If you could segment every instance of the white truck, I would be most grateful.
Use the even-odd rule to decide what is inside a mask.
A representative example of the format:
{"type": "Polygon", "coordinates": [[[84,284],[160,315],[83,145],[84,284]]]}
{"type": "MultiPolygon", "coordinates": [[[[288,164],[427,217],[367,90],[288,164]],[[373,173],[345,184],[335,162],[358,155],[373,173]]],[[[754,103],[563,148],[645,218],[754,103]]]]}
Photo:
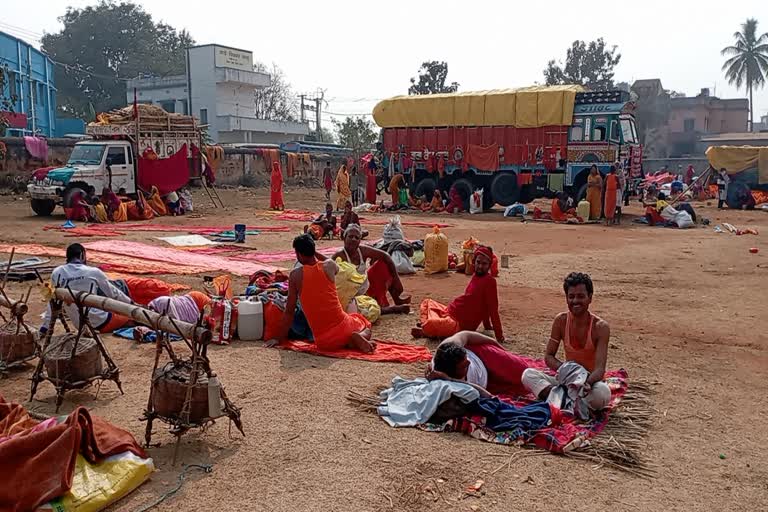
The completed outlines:
{"type": "Polygon", "coordinates": [[[140,115],[138,120],[120,124],[89,124],[85,132],[92,138],[76,143],[65,167],[44,172],[35,172],[27,188],[32,209],[39,216],[50,216],[58,205],[69,207],[72,195],[79,190],[85,191],[92,186],[98,194],[106,186],[117,192],[122,188],[128,196],[136,194],[142,170],[140,156],[148,149],[153,150],[159,160],[176,154],[186,144],[191,176],[200,176],[200,160],[190,159],[192,146],[202,147],[200,131],[191,116],[168,116],[167,122],[158,122],[156,117],[143,120],[140,115]]]}

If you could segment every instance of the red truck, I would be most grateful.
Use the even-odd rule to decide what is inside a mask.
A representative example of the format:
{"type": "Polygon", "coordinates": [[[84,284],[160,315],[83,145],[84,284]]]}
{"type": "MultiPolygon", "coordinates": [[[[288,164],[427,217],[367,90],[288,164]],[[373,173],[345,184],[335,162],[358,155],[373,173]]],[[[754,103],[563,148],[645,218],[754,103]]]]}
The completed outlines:
{"type": "Polygon", "coordinates": [[[589,169],[594,163],[602,174],[607,174],[612,165],[621,164],[634,176],[640,173],[642,149],[638,142],[633,103],[626,91],[585,92],[580,86],[538,87],[465,93],[397,97],[380,102],[374,109],[373,118],[382,129],[380,149],[384,166],[394,172],[401,172],[408,177],[413,196],[430,198],[436,188],[446,192],[454,185],[467,204],[474,190],[482,189],[485,210],[496,204],[507,206],[517,202],[526,203],[537,197],[550,197],[562,190],[578,200],[586,195],[586,180],[589,169]]]}

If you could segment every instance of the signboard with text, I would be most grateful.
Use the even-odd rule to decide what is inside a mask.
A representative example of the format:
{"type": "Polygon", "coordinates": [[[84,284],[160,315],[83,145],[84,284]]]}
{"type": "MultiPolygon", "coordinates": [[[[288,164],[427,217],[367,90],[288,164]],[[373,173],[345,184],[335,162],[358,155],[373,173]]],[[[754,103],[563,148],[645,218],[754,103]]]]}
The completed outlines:
{"type": "Polygon", "coordinates": [[[236,69],[246,71],[253,71],[253,57],[251,52],[219,46],[214,46],[215,58],[215,66],[219,67],[236,69]]]}

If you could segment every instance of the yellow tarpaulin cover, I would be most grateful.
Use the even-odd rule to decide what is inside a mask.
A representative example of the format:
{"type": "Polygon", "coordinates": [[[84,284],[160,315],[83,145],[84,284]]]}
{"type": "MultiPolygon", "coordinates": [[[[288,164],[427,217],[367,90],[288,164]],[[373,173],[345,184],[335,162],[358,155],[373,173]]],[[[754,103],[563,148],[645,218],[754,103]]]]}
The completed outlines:
{"type": "Polygon", "coordinates": [[[576,93],[585,90],[579,85],[565,85],[563,86],[537,86],[522,88],[447,94],[400,96],[381,101],[374,107],[373,116],[377,124],[382,128],[405,127],[462,126],[509,126],[528,128],[556,125],[571,125],[576,93]]]}
{"type": "Polygon", "coordinates": [[[712,167],[717,170],[725,168],[729,175],[736,174],[749,169],[756,168],[758,171],[758,184],[768,184],[768,147],[742,146],[711,146],[706,151],[706,155],[709,162],[712,167]]]}

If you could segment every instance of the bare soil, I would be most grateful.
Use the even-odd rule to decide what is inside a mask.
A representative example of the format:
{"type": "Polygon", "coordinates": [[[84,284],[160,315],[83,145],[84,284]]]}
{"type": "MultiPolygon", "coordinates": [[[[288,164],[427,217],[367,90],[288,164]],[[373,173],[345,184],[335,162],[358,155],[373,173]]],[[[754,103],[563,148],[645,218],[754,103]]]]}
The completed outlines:
{"type": "MultiPolygon", "coordinates": [[[[456,434],[431,434],[412,429],[391,429],[377,418],[354,410],[345,399],[348,389],[369,393],[396,375],[417,376],[424,367],[331,359],[264,348],[261,343],[241,342],[211,349],[211,360],[231,399],[243,409],[245,439],[221,421],[206,431],[184,435],[177,465],[171,466],[174,438],[158,422],[150,453],[159,469],[151,480],[110,510],[133,511],[174,487],[184,464],[213,464],[210,476],[191,470],[181,491],[158,506],[156,510],[359,511],[390,510],[678,510],[768,510],[768,471],[766,375],[768,370],[768,339],[765,308],[768,303],[768,216],[763,212],[718,211],[711,205],[699,204],[696,211],[712,220],[712,226],[686,230],[651,228],[626,222],[619,227],[559,225],[504,219],[498,211],[476,216],[438,216],[456,227],[445,229],[454,251],[470,234],[513,258],[499,278],[501,310],[510,350],[533,356],[542,355],[553,316],[566,307],[560,283],[568,271],[590,272],[596,287],[593,310],[612,325],[609,366],[626,368],[630,376],[656,382],[655,422],[647,438],[647,458],[658,466],[658,478],[650,481],[566,458],[484,443],[456,434]],[[759,228],[760,236],[714,233],[713,226],[723,222],[759,228]],[[462,489],[480,479],[485,481],[483,496],[462,498],[462,489]],[[514,455],[509,467],[493,473],[514,455]]],[[[108,347],[121,370],[125,396],[107,381],[96,398],[94,388],[68,394],[61,410],[65,414],[81,403],[143,440],[144,424],[139,421],[147,400],[154,347],[106,336],[108,347]]],[[[275,221],[265,214],[266,190],[220,190],[228,209],[215,211],[199,193],[197,203],[205,218],[165,219],[161,222],[184,224],[278,223],[291,225],[298,234],[302,223],[275,221]]],[[[64,220],[35,218],[24,198],[0,197],[2,243],[39,243],[63,247],[75,240],[41,227],[64,220]]],[[[0,380],[0,394],[40,412],[53,414],[56,393],[48,383],[41,384],[35,401],[28,403],[31,366],[0,380]]],[[[463,290],[468,277],[452,273],[428,277],[420,273],[404,280],[416,303],[427,296],[447,302],[463,290]]],[[[384,317],[373,329],[377,337],[409,341],[416,315],[384,317]]],[[[318,189],[291,189],[286,194],[287,207],[321,209],[325,200],[318,189]]],[[[288,250],[293,232],[249,236],[248,245],[263,250],[288,250]]],[[[162,233],[134,232],[123,238],[157,244],[162,233]]],[[[202,287],[201,276],[164,276],[168,280],[202,287]]],[[[405,227],[407,238],[422,238],[428,229],[405,227]]],[[[28,319],[35,323],[45,304],[35,301],[28,319]]],[[[12,295],[19,296],[29,285],[10,284],[12,295]]],[[[406,215],[405,219],[432,221],[435,215],[406,215]]],[[[369,226],[375,239],[383,227],[369,226]]],[[[640,207],[633,204],[628,213],[640,215],[640,207]]]]}

